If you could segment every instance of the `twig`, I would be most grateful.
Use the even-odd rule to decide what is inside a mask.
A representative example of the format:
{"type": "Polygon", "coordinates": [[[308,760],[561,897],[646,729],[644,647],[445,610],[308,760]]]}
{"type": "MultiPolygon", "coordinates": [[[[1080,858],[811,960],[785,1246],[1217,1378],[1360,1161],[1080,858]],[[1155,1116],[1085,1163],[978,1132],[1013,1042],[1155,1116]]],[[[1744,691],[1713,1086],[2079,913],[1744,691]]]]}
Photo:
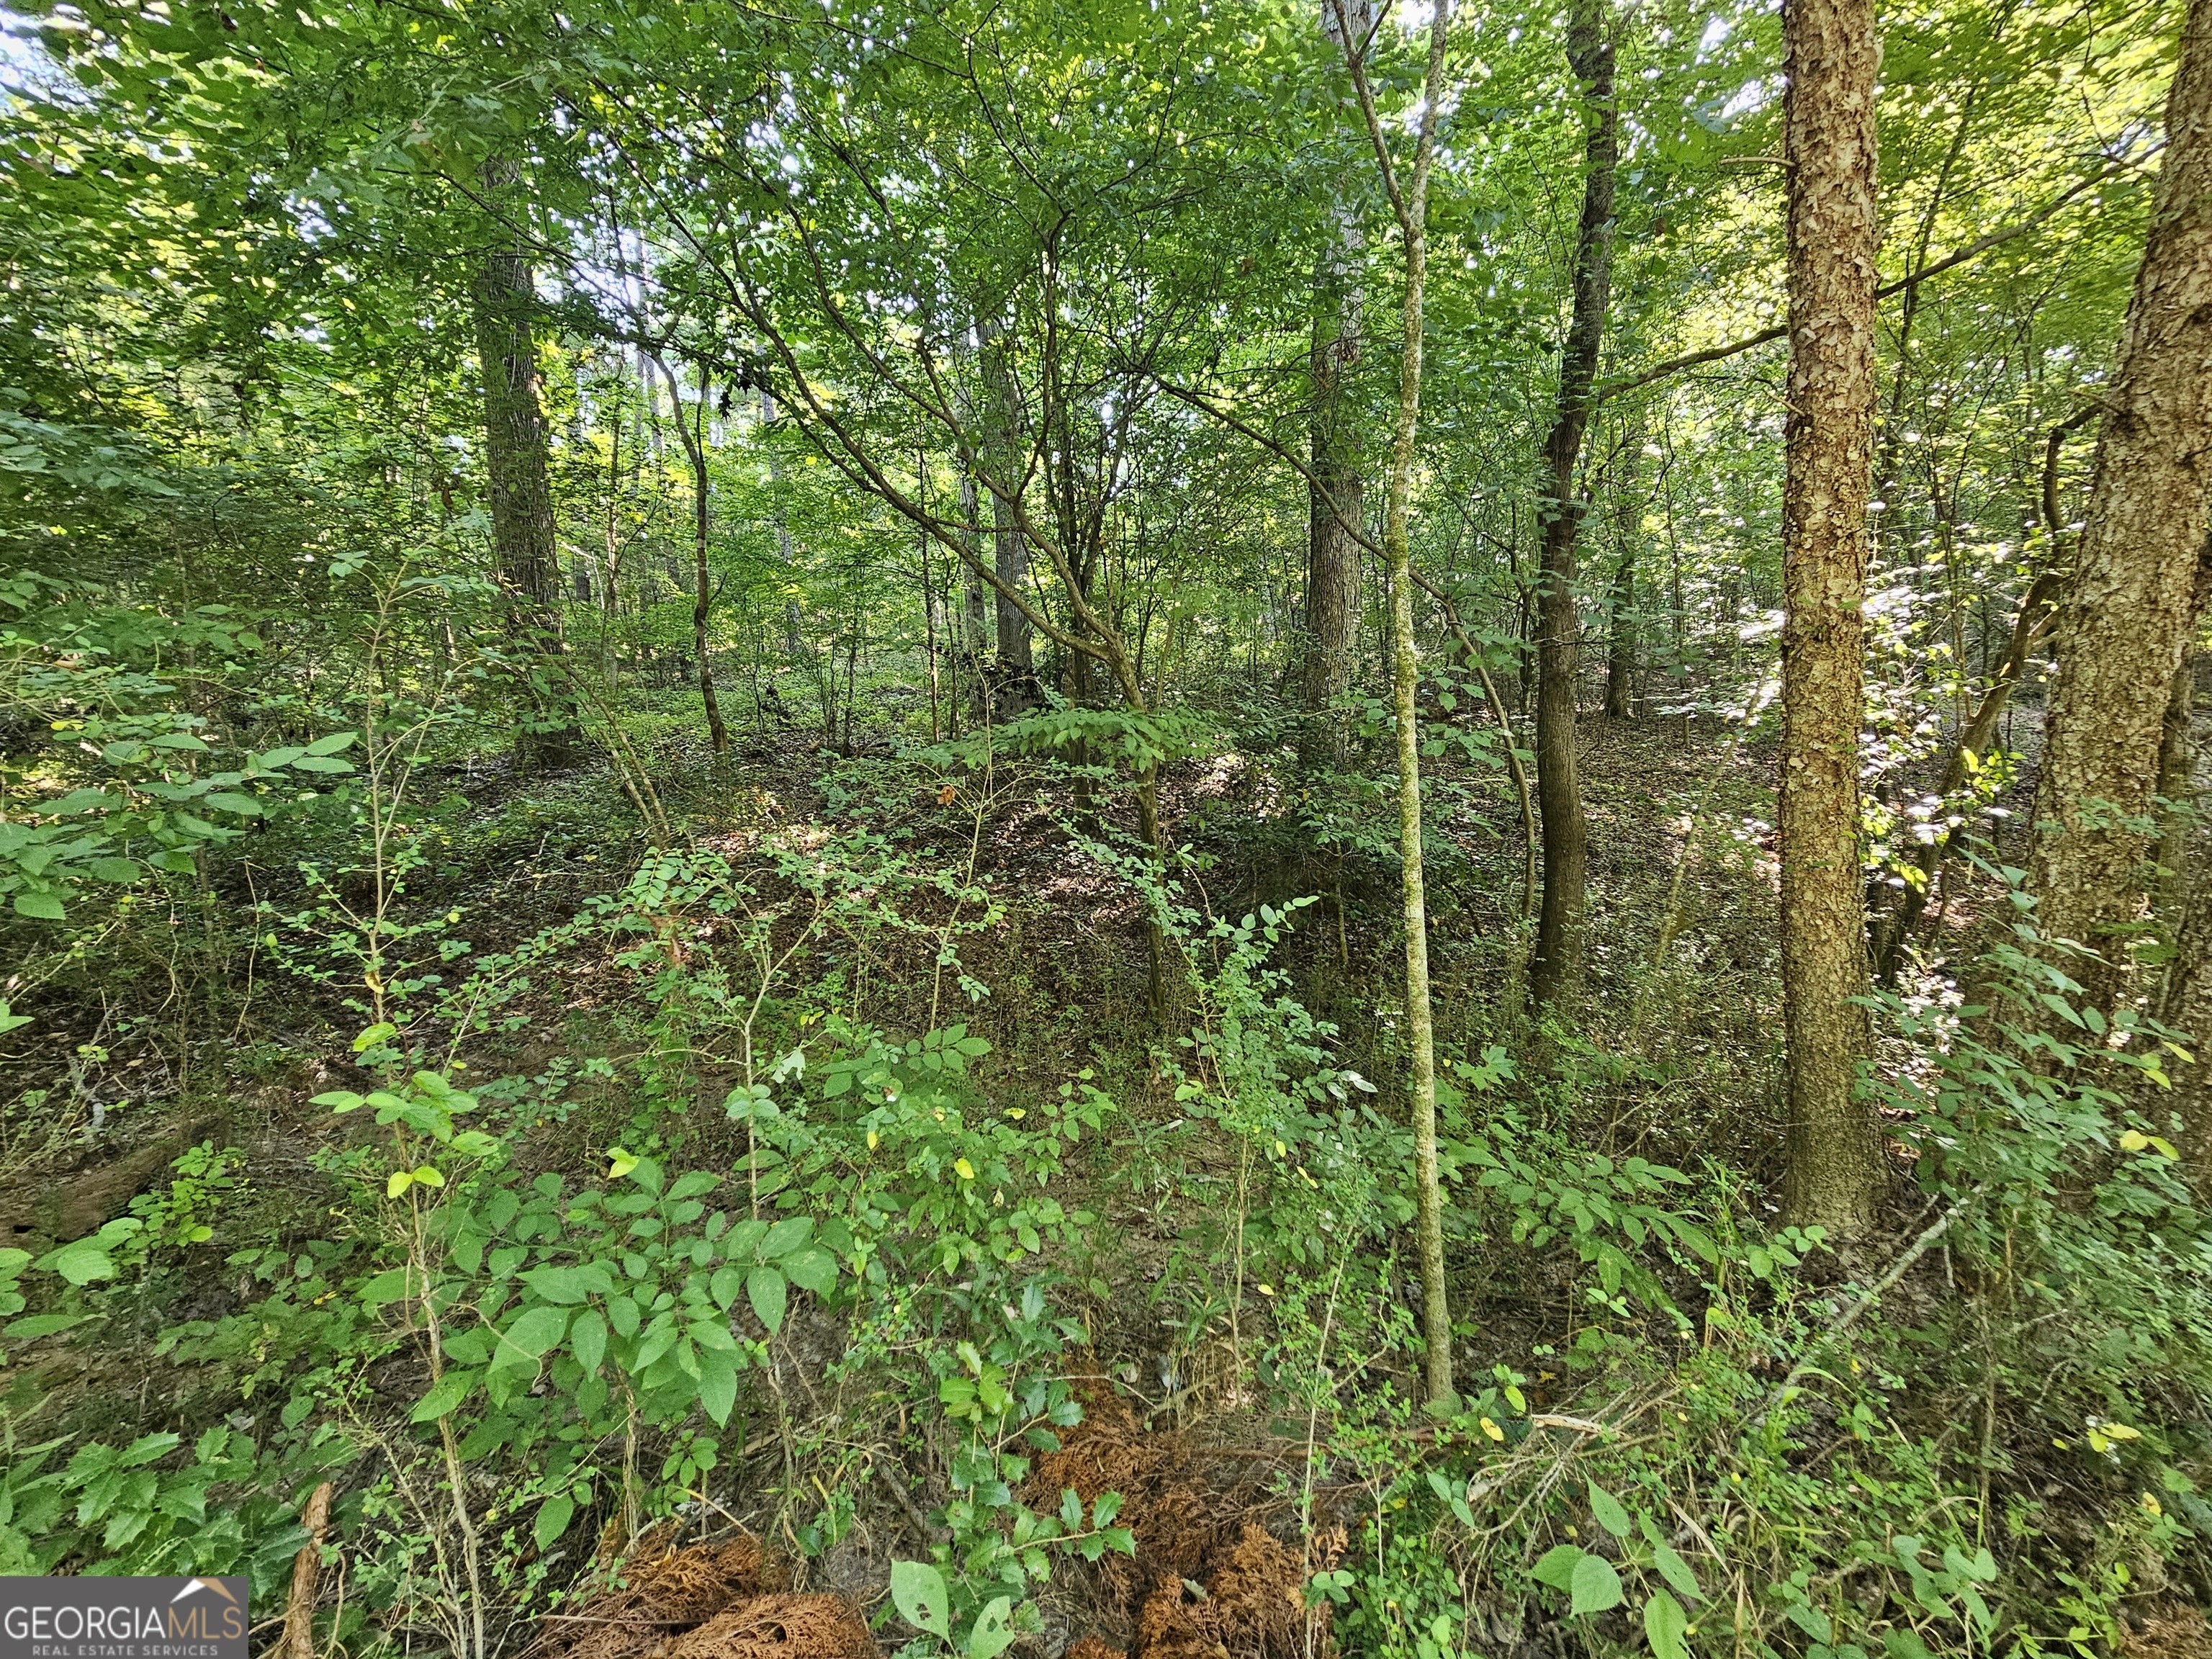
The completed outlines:
{"type": "Polygon", "coordinates": [[[1814,1369],[1814,1356],[1850,1331],[1864,1314],[1907,1273],[1938,1241],[1978,1194],[1971,1193],[1959,1199],[1916,1239],[1881,1279],[1851,1304],[1810,1347],[1771,1395],[1758,1419],[1762,1424],[1798,1381],[1814,1369]]]}

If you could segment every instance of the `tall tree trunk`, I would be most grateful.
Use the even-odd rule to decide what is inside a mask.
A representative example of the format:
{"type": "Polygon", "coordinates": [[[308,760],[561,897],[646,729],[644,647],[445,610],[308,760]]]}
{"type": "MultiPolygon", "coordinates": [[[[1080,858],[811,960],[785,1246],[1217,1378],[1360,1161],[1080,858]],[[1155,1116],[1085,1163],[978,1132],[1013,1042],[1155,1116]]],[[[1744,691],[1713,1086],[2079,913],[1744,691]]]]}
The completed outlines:
{"type": "Polygon", "coordinates": [[[1418,698],[1419,655],[1414,628],[1408,515],[1418,433],[1423,347],[1427,188],[1435,152],[1450,9],[1449,0],[1435,0],[1431,15],[1429,58],[1414,164],[1401,191],[1361,58],[1365,39],[1350,29],[1348,0],[1330,0],[1382,173],[1399,221],[1405,249],[1404,344],[1382,542],[1391,584],[1393,690],[1398,775],[1406,962],[1407,1022],[1417,1181],[1417,1244],[1421,1282],[1425,1395],[1432,1402],[1454,1398],[1450,1318],[1444,1274],[1433,1019],[1429,971],[1422,826],[1418,698]]]}
{"type": "Polygon", "coordinates": [[[705,447],[709,386],[704,369],[699,375],[699,404],[695,423],[685,420],[676,375],[663,359],[654,355],[653,362],[668,384],[676,427],[692,472],[694,549],[692,625],[697,679],[713,750],[717,756],[729,753],[729,736],[712,672],[709,623],[713,599],[710,562],[711,529],[710,481],[705,447]]]}
{"type": "Polygon", "coordinates": [[[2175,934],[2193,882],[2191,872],[2197,748],[2194,732],[2199,652],[2197,639],[2203,618],[2212,602],[2212,531],[2209,531],[2199,550],[2182,655],[2172,680],[2162,726],[2160,765],[2155,793],[2160,801],[2157,860],[2160,872],[2158,904],[2162,932],[2169,938],[2175,934]]]}
{"type": "MultiPolygon", "coordinates": [[[[1364,482],[1357,454],[1355,413],[1346,394],[1345,380],[1358,362],[1363,342],[1364,236],[1355,206],[1341,196],[1332,204],[1333,234],[1319,264],[1310,356],[1310,374],[1314,405],[1310,438],[1310,507],[1301,673],[1301,758],[1309,768],[1340,767],[1345,757],[1346,729],[1338,708],[1350,690],[1356,659],[1360,605],[1361,550],[1356,534],[1364,515],[1364,482]]],[[[1356,48],[1374,26],[1374,0],[1343,0],[1340,28],[1337,0],[1321,0],[1324,29],[1341,46],[1346,27],[1356,48]]]]}
{"type": "Polygon", "coordinates": [[[986,672],[988,623],[983,581],[980,574],[981,538],[978,484],[973,471],[963,466],[961,483],[963,534],[969,556],[962,562],[961,658],[969,675],[969,714],[972,723],[979,726],[988,722],[990,714],[989,678],[986,672]]]}
{"type": "Polygon", "coordinates": [[[1859,842],[1858,741],[1863,701],[1863,625],[1875,401],[1875,301],[1878,234],[1875,91],[1880,52],[1872,0],[1785,0],[1784,21],[1789,203],[1789,374],[1784,505],[1784,719],[1778,806],[1784,1021],[1788,1061],[1787,1218],[1849,1239],[1872,1221],[1884,1172],[1877,1118],[1857,1089],[1857,1066],[1872,1045],[1863,998],[1869,988],[1859,842]]]}
{"type": "MultiPolygon", "coordinates": [[[[1018,465],[1020,414],[1006,344],[995,325],[981,330],[981,358],[988,406],[985,421],[989,467],[1006,489],[1018,487],[1024,470],[1018,465]]],[[[1028,618],[1005,590],[997,593],[996,718],[1017,720],[1037,703],[1031,629],[1028,618]]],[[[1029,586],[1029,544],[1019,526],[1014,504],[993,493],[994,568],[1002,588],[1020,592],[1029,586]]]]}
{"type": "Polygon", "coordinates": [[[2029,860],[2039,929],[2048,939],[2076,941],[2096,955],[2063,958],[2088,1005],[2108,1012],[2119,995],[2142,896],[2143,823],[2157,780],[2166,700],[2144,690],[2170,685],[2183,658],[2212,476],[2212,0],[2191,0],[2166,114],[2167,138],[2147,243],[2124,327],[2116,372],[2108,388],[2075,582],[2059,617],[2056,651],[2057,669],[2036,799],[2036,842],[2029,860]]]}
{"type": "MultiPolygon", "coordinates": [[[[479,257],[473,273],[471,297],[483,388],[486,465],[496,574],[504,596],[507,631],[530,666],[532,717],[518,746],[526,760],[540,766],[564,763],[574,757],[574,736],[568,701],[549,684],[551,675],[539,665],[561,650],[556,604],[558,575],[554,516],[548,478],[548,431],[539,395],[533,324],[537,302],[529,255],[504,227],[495,227],[495,243],[479,257]]],[[[514,198],[519,179],[513,164],[495,160],[483,167],[483,186],[495,202],[514,198]]]]}
{"type": "MultiPolygon", "coordinates": [[[[2039,505],[2047,538],[2046,571],[2033,580],[2022,599],[2006,650],[1990,672],[1990,684],[1954,741],[1936,792],[1948,802],[1966,783],[1969,770],[1989,754],[2010,696],[2029,659],[2050,633],[2051,611],[2063,584],[2052,572],[2062,564],[2064,532],[2059,501],[2060,463],[2065,438],[2096,412],[2089,404],[2052,428],[2045,435],[2039,505]]],[[[1954,835],[1947,825],[1936,830],[1915,854],[1918,881],[1908,881],[1892,907],[1869,927],[1869,950],[1876,977],[1884,985],[1893,984],[1902,964],[1904,950],[1921,918],[1954,835]]]]}
{"type": "Polygon", "coordinates": [[[1577,534],[1587,503],[1577,496],[1576,472],[1589,415],[1607,309],[1615,228],[1613,202],[1619,141],[1613,52],[1599,0],[1575,0],[1568,32],[1567,55],[1586,100],[1586,178],[1576,254],[1572,318],[1563,352],[1556,414],[1544,448],[1547,499],[1541,524],[1534,739],[1542,826],[1544,883],[1530,981],[1531,999],[1539,1007],[1550,1005],[1579,980],[1587,892],[1587,827],[1578,778],[1577,702],[1581,623],[1576,593],[1577,534]]]}
{"type": "Polygon", "coordinates": [[[1643,498],[1638,489],[1644,430],[1640,418],[1625,431],[1620,460],[1613,482],[1612,493],[1617,543],[1617,561],[1608,605],[1608,636],[1606,710],[1609,719],[1626,720],[1635,713],[1638,645],[1636,625],[1636,573],[1642,538],[1643,498]]]}
{"type": "MultiPolygon", "coordinates": [[[[760,393],[761,438],[768,452],[771,493],[776,497],[774,514],[779,563],[787,584],[794,587],[797,580],[794,540],[789,526],[787,512],[780,496],[782,477],[780,457],[767,430],[779,417],[774,397],[763,387],[760,393]]],[[[788,591],[783,606],[783,655],[787,667],[798,666],[805,653],[801,629],[802,606],[797,592],[788,591]]]]}

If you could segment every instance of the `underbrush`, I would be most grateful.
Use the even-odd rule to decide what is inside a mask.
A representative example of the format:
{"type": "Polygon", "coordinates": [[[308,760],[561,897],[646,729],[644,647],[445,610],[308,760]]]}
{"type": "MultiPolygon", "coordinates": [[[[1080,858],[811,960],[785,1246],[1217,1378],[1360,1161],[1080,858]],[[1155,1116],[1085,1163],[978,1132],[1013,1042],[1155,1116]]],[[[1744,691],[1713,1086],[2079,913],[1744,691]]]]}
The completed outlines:
{"type": "Polygon", "coordinates": [[[488,1659],[678,1540],[753,1537],[787,1565],[791,1588],[853,1599],[884,1638],[984,1659],[1094,1638],[1148,1659],[1629,1653],[1856,1659],[2108,1651],[2130,1619],[2207,1595],[2208,1235],[2175,1167],[2162,1032],[2089,1030],[2063,978],[2014,943],[1987,964],[1993,1012],[1896,1005],[1878,1075],[1900,1158],[1893,1237],[1850,1254],[1771,1224],[1754,1173],[1698,1126],[1724,1115],[1710,1030],[1675,1030],[1697,976],[1678,955],[1638,978],[1623,1032],[1465,1015],[1441,1095],[1462,1398],[1422,1408],[1407,1258],[1412,1143],[1396,1109],[1390,1010],[1323,1018],[1306,982],[1386,933],[1340,891],[1230,911],[1205,848],[1155,866],[1127,839],[1126,769],[954,750],[839,763],[811,819],[760,785],[717,836],[634,854],[588,790],[478,817],[431,806],[379,846],[298,860],[303,893],[263,959],[349,1032],[280,1123],[300,1157],[287,1177],[215,1131],[86,1237],[1,1251],[0,1571],[245,1572],[264,1610],[291,1580],[313,1493],[332,1487],[318,1640],[349,1656],[423,1648],[488,1659]],[[1042,907],[1014,878],[1028,858],[1061,882],[1169,969],[1170,1018],[1045,1042],[1074,1011],[1042,997],[1006,941],[1042,907]],[[580,878],[487,947],[470,905],[567,870],[580,878]],[[362,874],[389,925],[360,927],[362,874]]]}

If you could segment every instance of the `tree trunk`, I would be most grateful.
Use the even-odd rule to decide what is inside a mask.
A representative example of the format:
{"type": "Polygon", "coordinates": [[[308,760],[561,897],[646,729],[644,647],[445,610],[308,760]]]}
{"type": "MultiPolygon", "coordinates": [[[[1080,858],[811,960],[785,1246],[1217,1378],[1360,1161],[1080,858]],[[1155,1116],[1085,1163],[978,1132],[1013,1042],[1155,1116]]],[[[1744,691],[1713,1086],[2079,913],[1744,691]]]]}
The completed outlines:
{"type": "MultiPolygon", "coordinates": [[[[2029,657],[2045,635],[2051,600],[2058,585],[2055,577],[2038,577],[2024,597],[2007,649],[1992,672],[1991,682],[1948,755],[1936,793],[1947,802],[1966,785],[1969,769],[1988,755],[1995,739],[1999,721],[2029,657]]],[[[1870,950],[1876,975],[1884,985],[1893,983],[1902,963],[1904,949],[1922,915],[1954,832],[1948,827],[1939,827],[1915,854],[1919,881],[1907,884],[1892,910],[1872,927],[1870,950]]]]}
{"type": "MultiPolygon", "coordinates": [[[[566,701],[552,690],[537,663],[560,652],[555,521],[548,478],[548,432],[539,396],[533,325],[537,300],[528,254],[501,228],[494,228],[500,241],[479,257],[473,275],[471,295],[483,397],[486,469],[496,574],[504,597],[507,631],[531,667],[532,718],[517,745],[526,761],[539,766],[562,764],[574,757],[574,733],[566,701]]],[[[495,160],[483,167],[483,185],[495,199],[513,196],[518,176],[512,165],[495,160]]]]}
{"type": "Polygon", "coordinates": [[[963,587],[960,658],[969,674],[969,716],[977,727],[988,723],[990,712],[990,690],[986,667],[988,623],[983,583],[979,572],[981,536],[977,483],[973,471],[963,467],[962,479],[963,523],[968,556],[961,567],[963,587]]]}
{"type": "MultiPolygon", "coordinates": [[[[989,467],[1006,488],[1017,488],[1024,472],[1017,463],[1021,418],[1006,346],[994,325],[983,330],[981,363],[988,406],[985,422],[989,467]]],[[[1027,617],[1006,592],[997,592],[996,719],[1017,720],[1037,703],[1031,629],[1027,617]]],[[[1018,592],[1029,586],[1029,544],[1018,524],[1014,504],[993,493],[994,568],[1002,587],[1018,592]]]]}
{"type": "Polygon", "coordinates": [[[1597,0],[1576,0],[1568,31],[1568,58],[1586,99],[1586,183],[1577,243],[1572,318],[1562,356],[1556,415],[1544,448],[1548,499],[1544,505],[1540,568],[1534,744],[1542,826],[1544,883],[1530,982],[1531,1000],[1540,1007],[1551,1005],[1579,980],[1587,890],[1587,826],[1579,786],[1577,716],[1580,621],[1576,593],[1577,533],[1586,503],[1577,495],[1576,470],[1587,424],[1607,315],[1615,228],[1613,201],[1619,143],[1613,52],[1597,0]]]}
{"type": "Polygon", "coordinates": [[[1608,606],[1608,641],[1606,710],[1609,719],[1626,720],[1634,717],[1636,696],[1637,636],[1636,629],[1636,570],[1640,544],[1643,501],[1637,487],[1643,430],[1639,421],[1624,436],[1623,453],[1612,489],[1618,547],[1617,562],[1608,606]]]}
{"type": "Polygon", "coordinates": [[[1875,387],[1875,302],[1878,235],[1875,90],[1880,53],[1872,0],[1785,0],[1784,24],[1789,190],[1789,373],[1784,505],[1784,716],[1778,807],[1784,1026],[1788,1060],[1787,1219],[1849,1239],[1873,1220],[1884,1170],[1877,1119],[1857,1088],[1857,1066],[1872,1045],[1863,998],[1869,988],[1858,830],[1858,738],[1863,710],[1863,634],[1875,387]]]}
{"type": "Polygon", "coordinates": [[[1419,656],[1414,629],[1408,514],[1419,421],[1423,344],[1426,194],[1434,155],[1450,9],[1449,0],[1436,0],[1431,12],[1429,61],[1414,164],[1405,191],[1400,191],[1361,57],[1365,36],[1352,34],[1347,0],[1330,0],[1370,136],[1398,217],[1405,246],[1404,343],[1383,538],[1390,583],[1393,676],[1406,957],[1407,1026],[1417,1178],[1417,1247],[1422,1289],[1425,1395],[1434,1402],[1454,1398],[1451,1330],[1444,1273],[1433,1018],[1429,972],[1422,827],[1418,694],[1419,656]]]}
{"type": "Polygon", "coordinates": [[[2119,995],[2142,899],[2143,824],[2157,781],[2166,701],[2144,689],[2170,686],[2183,658],[2212,474],[2212,0],[2191,0],[2167,110],[2166,142],[2147,243],[2123,331],[2116,373],[2102,399],[2104,415],[2074,585],[2056,632],[2057,670],[2036,799],[2036,841],[2029,861],[2039,928],[2047,940],[2075,940],[2096,955],[2063,958],[2089,1006],[2108,1012],[2119,995]]]}
{"type": "Polygon", "coordinates": [[[703,368],[699,376],[699,404],[696,425],[685,420],[676,377],[665,361],[656,356],[652,359],[669,386],[674,422],[692,471],[694,533],[693,634],[697,678],[713,752],[719,756],[729,753],[729,736],[712,672],[709,629],[713,596],[709,556],[711,522],[710,481],[705,449],[708,383],[703,368]]]}
{"type": "MultiPolygon", "coordinates": [[[[1350,690],[1356,660],[1360,603],[1361,549],[1354,533],[1364,520],[1364,483],[1357,455],[1355,414],[1346,395],[1345,380],[1358,362],[1363,341],[1364,236],[1354,206],[1341,198],[1331,205],[1334,233],[1319,269],[1309,364],[1314,406],[1310,441],[1310,508],[1301,682],[1301,757],[1309,769],[1338,768],[1344,761],[1347,728],[1338,709],[1350,690]]],[[[1373,0],[1343,0],[1343,20],[1358,46],[1374,27],[1373,0]]],[[[1336,0],[1321,0],[1324,28],[1342,46],[1336,0]]]]}

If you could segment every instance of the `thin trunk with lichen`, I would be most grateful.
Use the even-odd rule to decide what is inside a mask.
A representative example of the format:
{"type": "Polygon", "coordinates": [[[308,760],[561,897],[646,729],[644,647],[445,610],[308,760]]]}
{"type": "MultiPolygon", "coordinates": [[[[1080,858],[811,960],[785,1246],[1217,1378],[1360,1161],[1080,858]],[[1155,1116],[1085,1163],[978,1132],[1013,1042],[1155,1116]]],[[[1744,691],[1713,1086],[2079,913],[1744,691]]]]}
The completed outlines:
{"type": "Polygon", "coordinates": [[[1433,1012],[1430,983],[1421,815],[1421,777],[1418,717],[1419,651],[1415,635],[1408,519],[1419,426],[1425,301],[1426,196],[1435,153],[1450,0],[1437,0],[1431,15],[1428,67],[1413,167],[1401,191],[1360,56],[1361,40],[1347,27],[1346,0],[1333,0],[1347,59],[1404,243],[1403,349],[1384,525],[1383,550],[1390,581],[1393,681],[1405,938],[1407,1027],[1416,1163],[1418,1255],[1421,1284],[1425,1395],[1434,1403],[1454,1398],[1451,1328],[1444,1274],[1433,1012]]]}

